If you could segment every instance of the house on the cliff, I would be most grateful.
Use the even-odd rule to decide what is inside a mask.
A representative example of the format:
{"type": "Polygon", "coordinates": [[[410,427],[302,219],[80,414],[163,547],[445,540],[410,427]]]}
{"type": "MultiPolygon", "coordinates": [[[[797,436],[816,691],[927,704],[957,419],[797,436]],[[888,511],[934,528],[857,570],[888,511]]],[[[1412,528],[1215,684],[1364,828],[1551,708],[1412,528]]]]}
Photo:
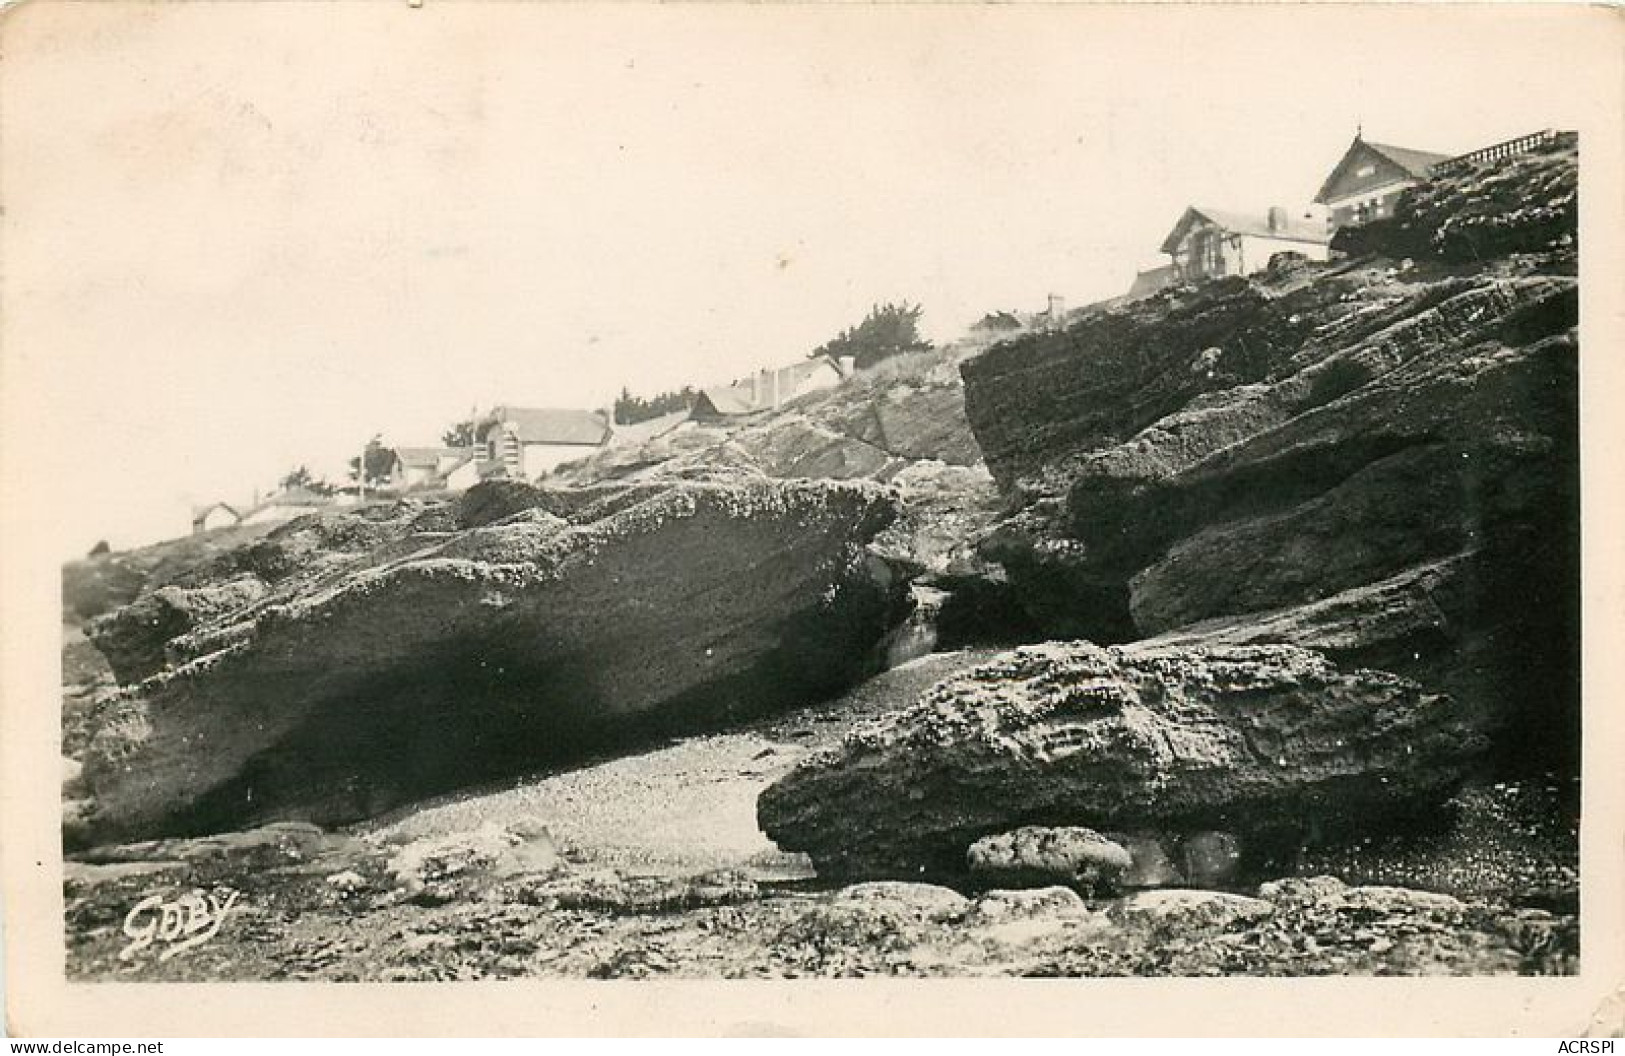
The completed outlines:
{"type": "Polygon", "coordinates": [[[1310,214],[1296,215],[1277,205],[1260,214],[1190,205],[1161,244],[1161,251],[1170,257],[1171,281],[1197,282],[1237,275],[1246,275],[1265,269],[1275,254],[1288,251],[1298,253],[1311,260],[1328,260],[1330,233],[1324,218],[1310,214]]]}
{"type": "Polygon", "coordinates": [[[243,514],[233,506],[224,502],[215,502],[194,509],[192,519],[192,533],[197,534],[221,528],[234,527],[242,523],[243,514]]]}
{"type": "Polygon", "coordinates": [[[477,480],[473,454],[468,448],[446,447],[402,447],[394,449],[389,486],[396,489],[441,488],[460,490],[469,486],[477,480]]]}
{"type": "Polygon", "coordinates": [[[585,457],[602,448],[608,441],[612,432],[609,415],[604,412],[554,408],[533,408],[500,406],[493,409],[476,427],[477,472],[481,478],[496,476],[524,479],[540,476],[567,462],[585,457]]]}
{"type": "Polygon", "coordinates": [[[820,356],[780,368],[766,368],[728,385],[709,387],[701,391],[690,413],[695,420],[708,421],[735,419],[778,409],[791,400],[811,392],[832,388],[840,384],[851,371],[851,363],[839,363],[826,356],[820,356]]]}
{"type": "Polygon", "coordinates": [[[1323,183],[1313,201],[1328,208],[1333,228],[1391,217],[1398,197],[1407,189],[1427,180],[1435,167],[1449,160],[1450,155],[1371,142],[1357,132],[1353,141],[1323,183]]]}

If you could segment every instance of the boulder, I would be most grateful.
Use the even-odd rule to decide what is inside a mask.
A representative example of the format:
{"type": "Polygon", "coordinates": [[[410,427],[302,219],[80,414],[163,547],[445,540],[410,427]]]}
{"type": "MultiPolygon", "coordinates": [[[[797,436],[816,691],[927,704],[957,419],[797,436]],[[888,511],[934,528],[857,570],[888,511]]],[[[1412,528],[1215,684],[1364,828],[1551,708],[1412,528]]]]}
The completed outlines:
{"type": "Polygon", "coordinates": [[[1131,834],[1112,833],[1109,837],[1129,853],[1131,864],[1119,880],[1123,888],[1152,888],[1184,886],[1185,878],[1168,850],[1166,838],[1153,833],[1140,832],[1131,834]]]}
{"type": "Polygon", "coordinates": [[[1370,670],[1342,672],[1319,654],[1283,645],[1199,650],[1106,649],[1082,641],[1021,648],[936,685],[912,707],[851,733],[837,747],[806,758],[758,798],[758,822],[781,849],[807,852],[822,876],[961,875],[966,845],[1021,824],[1085,825],[1098,830],[1221,831],[1237,835],[1261,856],[1323,833],[1370,831],[1429,808],[1450,794],[1485,746],[1467,711],[1403,678],[1370,670]]]}
{"type": "Polygon", "coordinates": [[[329,524],[322,533],[356,548],[280,581],[268,597],[167,643],[174,666],[96,706],[83,777],[94,798],[87,838],[99,840],[206,831],[277,818],[346,823],[430,794],[508,775],[654,732],[688,729],[833,695],[866,672],[872,648],[898,614],[900,584],[861,550],[896,514],[890,493],[875,484],[758,481],[729,484],[690,482],[585,491],[565,505],[520,509],[503,519],[453,532],[416,532],[405,522],[329,524]]]}
{"type": "Polygon", "coordinates": [[[803,949],[819,953],[852,948],[870,951],[895,951],[907,949],[940,932],[942,925],[960,922],[972,908],[969,900],[951,889],[929,884],[905,882],[872,882],[848,886],[816,901],[784,927],[775,938],[775,946],[792,951],[803,949]]]}
{"type": "Polygon", "coordinates": [[[1133,863],[1128,851],[1088,828],[1030,826],[979,839],[967,851],[968,869],[975,880],[994,886],[1048,887],[1060,882],[1090,893],[1108,893],[1116,888],[1121,877],[1133,863]]]}
{"type": "Polygon", "coordinates": [[[968,916],[969,922],[979,924],[995,924],[1041,917],[1083,917],[1090,912],[1088,904],[1073,888],[1066,886],[1046,886],[1011,890],[997,889],[985,892],[976,899],[968,916]]]}

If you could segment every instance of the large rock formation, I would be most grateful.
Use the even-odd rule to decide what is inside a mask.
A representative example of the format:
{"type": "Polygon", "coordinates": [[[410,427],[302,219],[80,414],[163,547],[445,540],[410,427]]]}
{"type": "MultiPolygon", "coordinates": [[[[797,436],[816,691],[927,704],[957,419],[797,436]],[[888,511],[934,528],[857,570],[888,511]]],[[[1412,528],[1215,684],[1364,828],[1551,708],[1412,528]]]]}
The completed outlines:
{"type": "Polygon", "coordinates": [[[285,817],[328,823],[368,816],[412,798],[529,768],[634,733],[761,711],[829,696],[868,671],[874,646],[898,613],[900,584],[861,548],[896,516],[892,493],[874,484],[756,482],[670,483],[553,492],[513,485],[496,495],[475,489],[457,506],[410,504],[291,523],[227,564],[260,570],[263,590],[242,592],[243,605],[196,620],[140,620],[161,603],[136,599],[134,616],[109,622],[129,654],[167,667],[95,709],[83,775],[95,803],[84,822],[91,840],[196,832],[285,817]]]}
{"type": "Polygon", "coordinates": [[[1326,650],[1338,661],[1398,671],[1492,714],[1503,727],[1501,762],[1519,768],[1573,770],[1578,762],[1578,414],[1573,141],[1561,138],[1546,153],[1469,169],[1411,193],[1397,222],[1343,239],[1372,256],[1181,288],[1089,314],[1063,332],[1015,339],[963,364],[968,413],[991,469],[1016,508],[985,538],[981,553],[1003,565],[1028,616],[1048,635],[1119,643],[1157,635],[1188,643],[1285,642],[1326,650]]]}
{"type": "Polygon", "coordinates": [[[1470,713],[1450,700],[1429,695],[1412,681],[1376,671],[1341,672],[1316,653],[1284,646],[1197,650],[1107,649],[1083,642],[1024,647],[937,685],[911,708],[851,734],[838,747],[806,759],[758,798],[758,818],[765,832],[784,849],[807,852],[822,875],[872,877],[954,873],[963,869],[967,847],[983,836],[1026,825],[1083,826],[1101,831],[1147,829],[1174,833],[1219,829],[1239,835],[1256,854],[1278,847],[1294,850],[1307,838],[1376,831],[1427,810],[1448,795],[1481,745],[1470,713]]]}

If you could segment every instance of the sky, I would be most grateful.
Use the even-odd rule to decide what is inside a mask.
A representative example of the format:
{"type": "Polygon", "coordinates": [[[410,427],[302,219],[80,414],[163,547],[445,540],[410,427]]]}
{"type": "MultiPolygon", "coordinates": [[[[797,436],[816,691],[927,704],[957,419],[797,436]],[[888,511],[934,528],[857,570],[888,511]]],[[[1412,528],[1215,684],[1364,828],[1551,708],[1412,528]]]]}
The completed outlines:
{"type": "Polygon", "coordinates": [[[795,360],[883,301],[919,302],[928,336],[948,341],[990,309],[1038,310],[1053,291],[1075,306],[1123,292],[1187,204],[1305,207],[1353,136],[1452,154],[1547,126],[1589,128],[1593,68],[1618,35],[1586,33],[1586,8],[1453,7],[619,6],[385,0],[349,3],[24,3],[0,27],[1,383],[11,478],[58,482],[30,507],[66,558],[105,538],[120,548],[186,532],[193,503],[243,500],[300,463],[332,478],[372,434],[398,444],[432,444],[449,423],[495,404],[604,407],[623,385],[645,395],[795,360]]]}

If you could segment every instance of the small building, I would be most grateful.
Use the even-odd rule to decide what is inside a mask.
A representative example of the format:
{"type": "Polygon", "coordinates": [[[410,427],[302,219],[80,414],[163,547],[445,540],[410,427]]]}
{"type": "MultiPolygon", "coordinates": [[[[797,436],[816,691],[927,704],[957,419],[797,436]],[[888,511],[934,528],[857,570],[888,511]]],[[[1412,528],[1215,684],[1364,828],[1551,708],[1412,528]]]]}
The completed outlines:
{"type": "Polygon", "coordinates": [[[408,488],[439,487],[450,472],[472,458],[469,449],[453,447],[401,447],[395,449],[390,476],[390,487],[403,489],[408,488]]]}
{"type": "Polygon", "coordinates": [[[1395,203],[1403,191],[1428,179],[1436,166],[1450,160],[1450,155],[1371,142],[1358,133],[1324,182],[1314,201],[1328,208],[1333,228],[1367,222],[1392,216],[1395,203]]]}
{"type": "Polygon", "coordinates": [[[748,377],[724,386],[715,386],[701,390],[690,413],[693,419],[703,421],[744,417],[777,409],[792,400],[811,392],[832,388],[840,384],[852,369],[850,363],[838,363],[826,356],[819,356],[777,369],[765,368],[748,377]]]}
{"type": "Polygon", "coordinates": [[[221,528],[234,527],[243,522],[243,515],[234,507],[224,502],[216,502],[203,506],[194,508],[192,519],[192,533],[197,534],[221,528]]]}
{"type": "Polygon", "coordinates": [[[1300,253],[1311,260],[1328,260],[1330,232],[1324,219],[1310,214],[1295,215],[1278,205],[1261,214],[1194,206],[1187,208],[1162,244],[1161,251],[1169,255],[1172,272],[1176,281],[1199,282],[1228,276],[1253,274],[1266,268],[1272,256],[1285,250],[1300,253]]]}
{"type": "Polygon", "coordinates": [[[500,406],[493,409],[476,428],[477,474],[482,478],[495,476],[528,479],[548,473],[559,465],[587,456],[603,447],[612,434],[609,416],[603,412],[553,408],[529,408],[500,406]]]}

